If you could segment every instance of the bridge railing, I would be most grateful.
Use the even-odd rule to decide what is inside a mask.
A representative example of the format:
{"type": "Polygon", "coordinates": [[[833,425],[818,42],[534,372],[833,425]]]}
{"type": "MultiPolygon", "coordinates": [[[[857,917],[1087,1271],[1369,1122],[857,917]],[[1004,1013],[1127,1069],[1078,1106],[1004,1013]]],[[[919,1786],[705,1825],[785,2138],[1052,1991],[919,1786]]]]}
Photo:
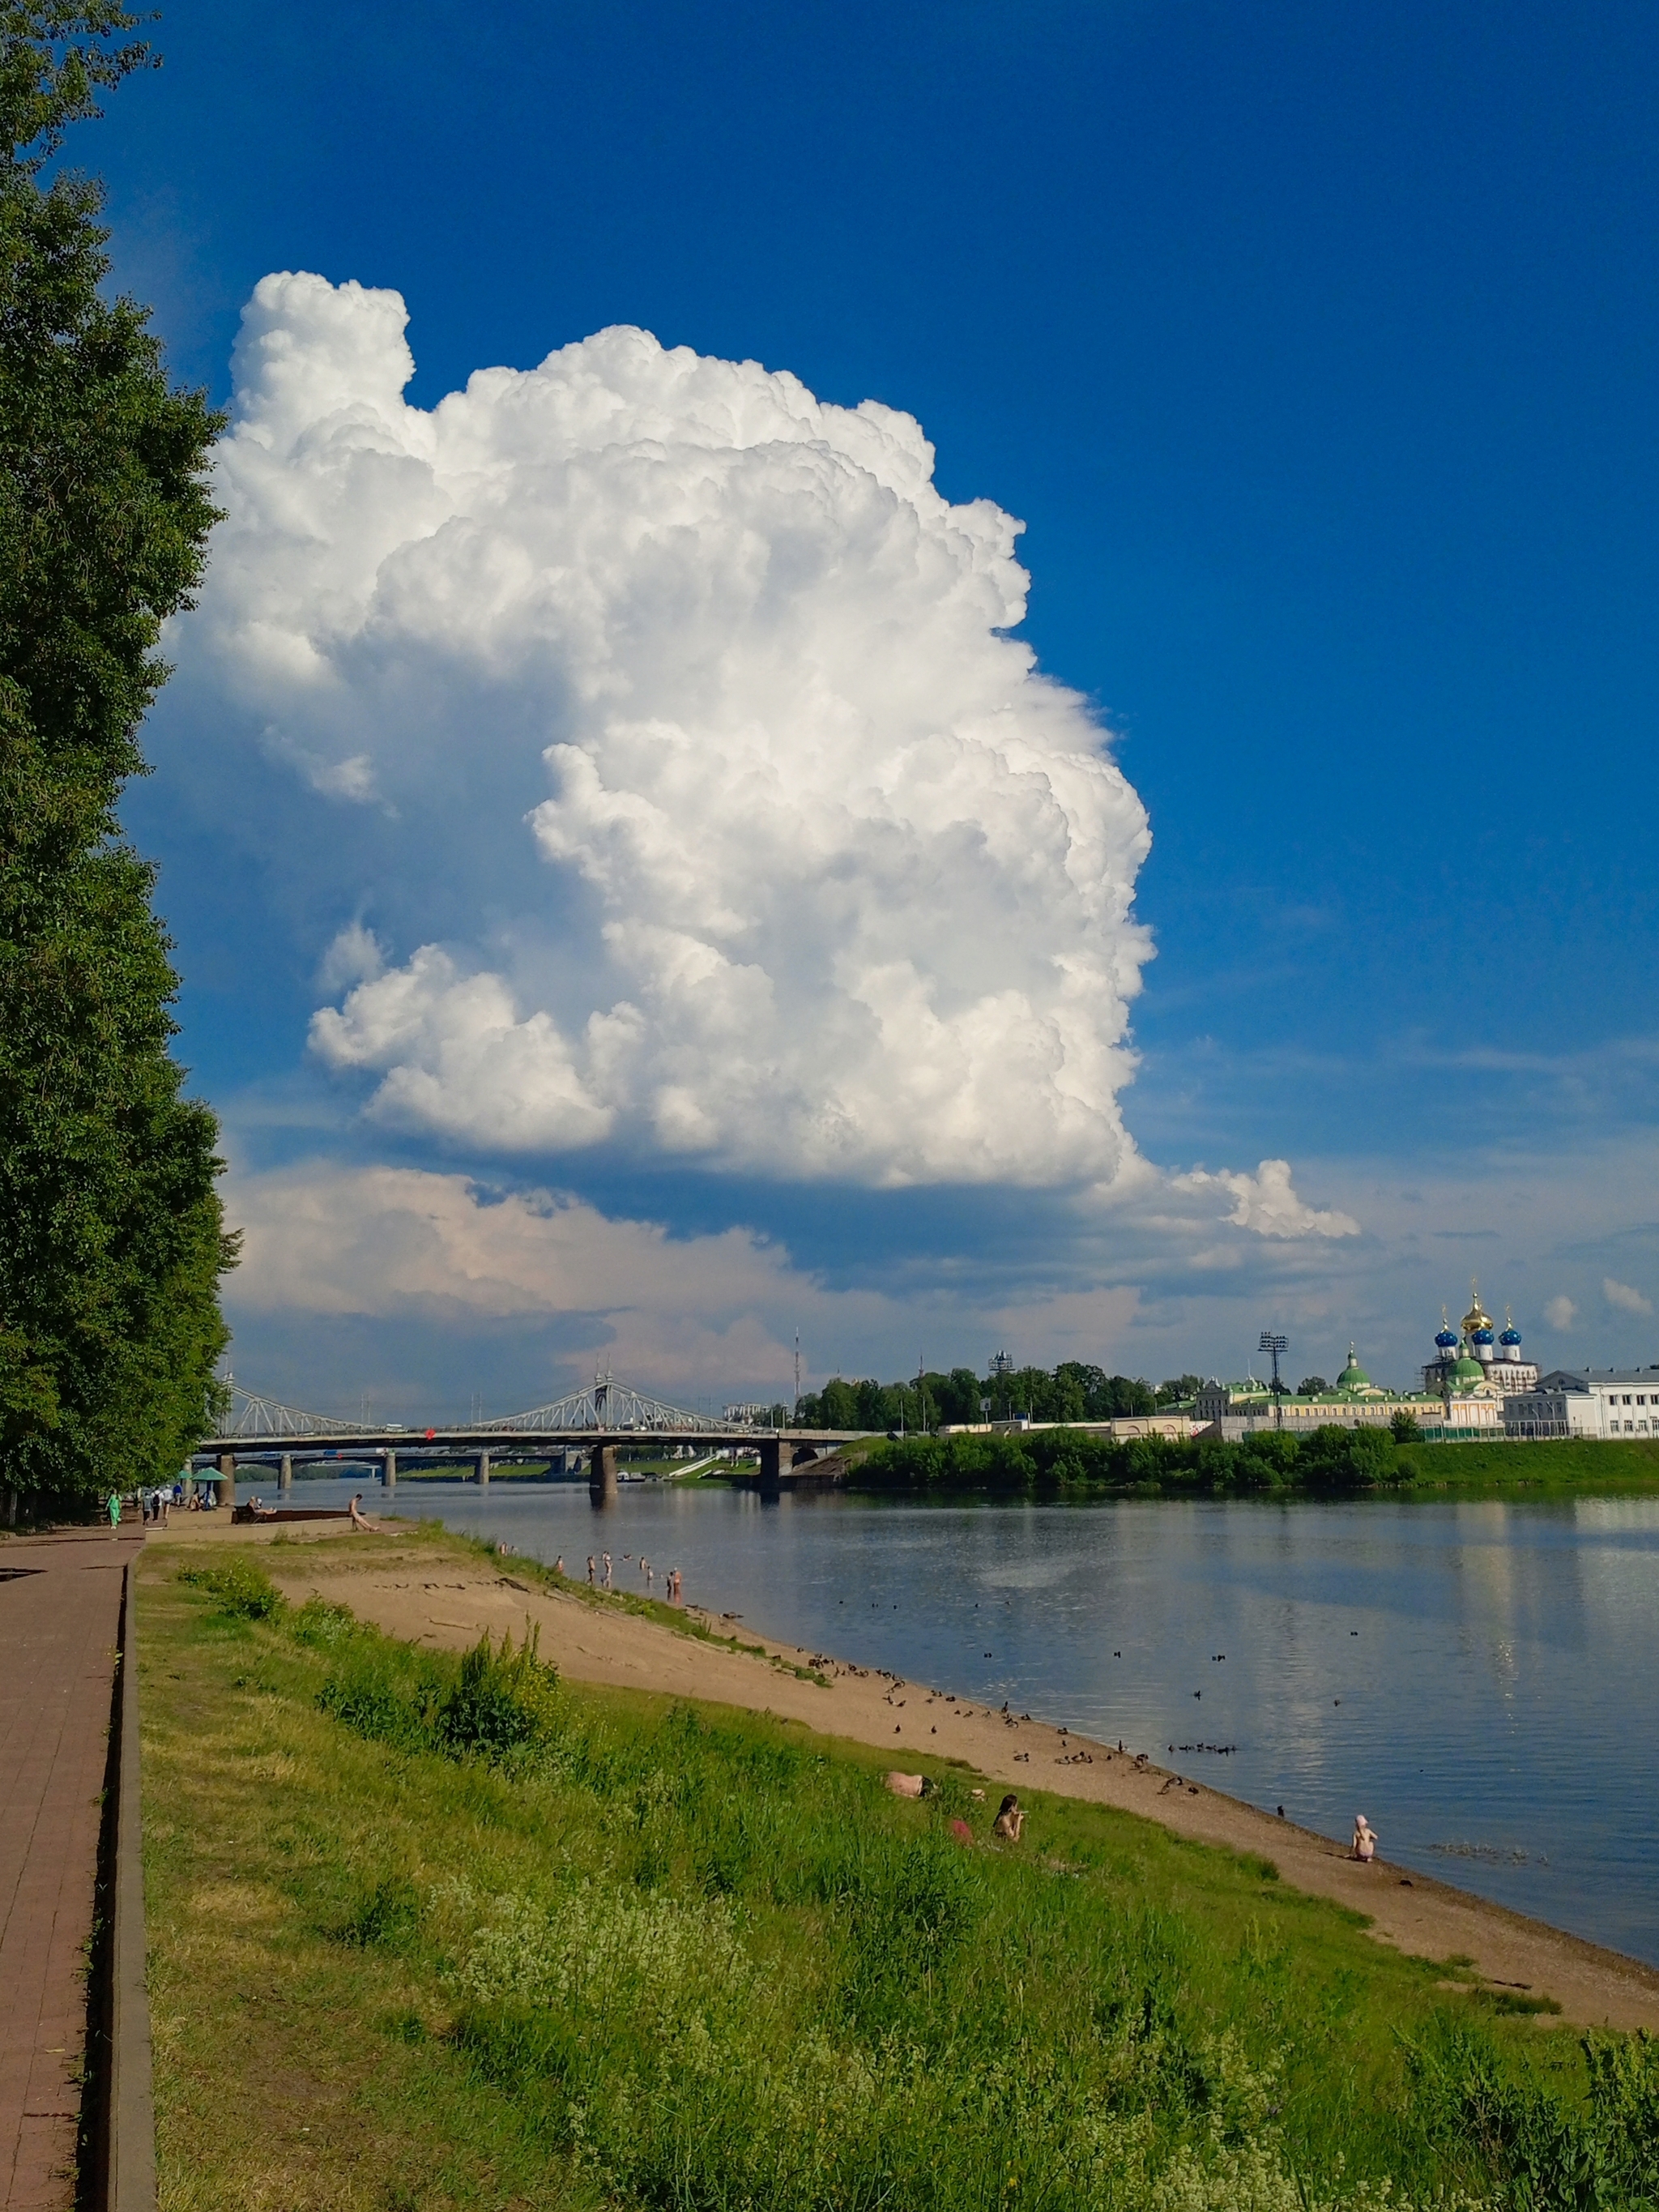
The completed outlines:
{"type": "Polygon", "coordinates": [[[703,1417],[650,1396],[611,1376],[604,1376],[585,1389],[529,1411],[479,1424],[481,1431],[504,1431],[523,1433],[608,1433],[634,1430],[697,1431],[711,1425],[703,1417]]]}
{"type": "Polygon", "coordinates": [[[308,1412],[249,1391],[228,1378],[233,1401],[228,1419],[218,1426],[218,1436],[236,1440],[318,1437],[374,1432],[379,1425],[308,1412]]]}

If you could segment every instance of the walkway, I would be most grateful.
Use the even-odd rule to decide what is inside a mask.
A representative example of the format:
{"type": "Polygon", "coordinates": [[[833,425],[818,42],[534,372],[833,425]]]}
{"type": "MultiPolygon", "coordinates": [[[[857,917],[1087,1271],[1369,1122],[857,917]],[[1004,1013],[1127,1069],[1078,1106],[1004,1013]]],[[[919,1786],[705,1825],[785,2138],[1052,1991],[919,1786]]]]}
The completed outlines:
{"type": "Polygon", "coordinates": [[[74,2203],[74,2166],[87,2019],[86,1948],[91,1926],[124,1566],[143,1534],[135,1524],[118,1535],[91,1529],[0,1543],[0,2206],[3,2212],[65,2212],[74,2203]]]}

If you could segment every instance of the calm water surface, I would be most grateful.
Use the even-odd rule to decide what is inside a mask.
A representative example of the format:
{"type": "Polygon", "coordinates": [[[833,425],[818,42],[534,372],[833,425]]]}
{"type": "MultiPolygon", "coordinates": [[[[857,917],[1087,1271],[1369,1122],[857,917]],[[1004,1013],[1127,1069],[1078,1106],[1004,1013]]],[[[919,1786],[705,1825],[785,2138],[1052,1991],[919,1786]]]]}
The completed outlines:
{"type": "MultiPolygon", "coordinates": [[[[1364,1811],[1389,1856],[1659,1965],[1659,1832],[1653,1771],[1659,1724],[1659,1500],[1269,1504],[1253,1501],[1117,1501],[1075,1506],[918,1504],[823,1495],[763,1504],[752,1492],[630,1485],[602,1516],[580,1486],[404,1483],[395,1502],[403,1515],[432,1515],[580,1574],[589,1550],[611,1549],[619,1589],[641,1589],[638,1557],[683,1570],[687,1595],[769,1634],[1151,1752],[1164,1764],[1335,1836],[1364,1811]]],[[[349,1485],[297,1485],[296,1501],[344,1499],[349,1485]]]]}

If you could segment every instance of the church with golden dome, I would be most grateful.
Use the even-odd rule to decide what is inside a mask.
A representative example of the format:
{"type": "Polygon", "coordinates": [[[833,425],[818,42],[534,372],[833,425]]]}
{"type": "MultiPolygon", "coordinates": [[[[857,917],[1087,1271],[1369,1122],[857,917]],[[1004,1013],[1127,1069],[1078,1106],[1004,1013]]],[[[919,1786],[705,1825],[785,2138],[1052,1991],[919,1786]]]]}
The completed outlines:
{"type": "Polygon", "coordinates": [[[1500,1333],[1482,1304],[1476,1279],[1472,1279],[1470,1308],[1455,1330],[1443,1309],[1442,1328],[1434,1339],[1437,1356],[1423,1368],[1424,1389],[1435,1396],[1502,1398],[1535,1389],[1540,1373],[1535,1363],[1522,1357],[1522,1337],[1506,1308],[1505,1325],[1500,1333]]]}

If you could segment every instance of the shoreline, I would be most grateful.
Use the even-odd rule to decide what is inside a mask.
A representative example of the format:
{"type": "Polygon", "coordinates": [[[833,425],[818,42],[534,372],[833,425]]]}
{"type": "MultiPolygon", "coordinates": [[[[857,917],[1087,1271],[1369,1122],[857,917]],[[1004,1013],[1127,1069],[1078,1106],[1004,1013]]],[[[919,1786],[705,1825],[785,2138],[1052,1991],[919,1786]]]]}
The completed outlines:
{"type": "MultiPolygon", "coordinates": [[[[821,1651],[739,1630],[739,1648],[673,1628],[619,1604],[598,1602],[539,1579],[542,1571],[508,1554],[495,1563],[476,1556],[475,1540],[442,1532],[472,1557],[441,1556],[425,1520],[398,1523],[389,1516],[355,1558],[334,1549],[351,1538],[337,1522],[290,1523],[268,1571],[291,1601],[321,1596],[405,1641],[455,1651],[490,1635],[538,1629],[542,1653],[569,1680],[746,1709],[887,1752],[901,1771],[928,1759],[961,1763],[1005,1787],[1084,1800],[1144,1817],[1182,1838],[1270,1860],[1286,1886],[1368,1916],[1375,1940],[1435,1962],[1471,1960],[1478,1978],[1493,1990],[1556,2001],[1563,2024],[1659,2031],[1659,1970],[1382,1857],[1361,1866],[1342,1844],[1172,1771],[1152,1759],[1024,1715],[1013,1715],[821,1651]]],[[[149,1534],[146,1548],[214,1540],[272,1546],[279,1528],[270,1524],[222,1525],[195,1516],[149,1534]]],[[[720,1639],[735,1625],[690,1606],[685,1614],[720,1639]]]]}

